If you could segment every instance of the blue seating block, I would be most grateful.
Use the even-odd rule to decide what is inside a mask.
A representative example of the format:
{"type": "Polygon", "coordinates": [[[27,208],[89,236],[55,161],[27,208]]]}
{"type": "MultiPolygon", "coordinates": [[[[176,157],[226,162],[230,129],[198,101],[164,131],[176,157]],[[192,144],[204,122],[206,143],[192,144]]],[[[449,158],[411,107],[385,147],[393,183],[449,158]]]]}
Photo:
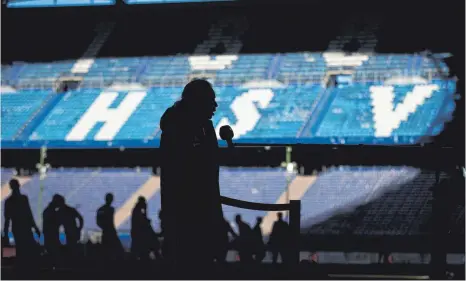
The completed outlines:
{"type": "Polygon", "coordinates": [[[12,140],[17,134],[22,127],[26,125],[45,102],[47,98],[51,93],[47,91],[23,91],[25,92],[13,93],[5,93],[1,94],[1,140],[12,140]]]}

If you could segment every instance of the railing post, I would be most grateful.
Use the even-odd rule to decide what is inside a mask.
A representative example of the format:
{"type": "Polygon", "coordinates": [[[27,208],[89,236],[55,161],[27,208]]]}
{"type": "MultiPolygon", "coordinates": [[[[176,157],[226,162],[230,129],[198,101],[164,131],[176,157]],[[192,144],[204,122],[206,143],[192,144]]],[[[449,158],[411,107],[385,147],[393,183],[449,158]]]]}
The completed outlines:
{"type": "Polygon", "coordinates": [[[290,219],[289,223],[291,231],[291,235],[292,235],[291,239],[292,261],[293,265],[299,265],[300,233],[301,228],[300,221],[301,213],[300,215],[301,209],[301,201],[299,200],[291,200],[290,203],[290,219]]]}

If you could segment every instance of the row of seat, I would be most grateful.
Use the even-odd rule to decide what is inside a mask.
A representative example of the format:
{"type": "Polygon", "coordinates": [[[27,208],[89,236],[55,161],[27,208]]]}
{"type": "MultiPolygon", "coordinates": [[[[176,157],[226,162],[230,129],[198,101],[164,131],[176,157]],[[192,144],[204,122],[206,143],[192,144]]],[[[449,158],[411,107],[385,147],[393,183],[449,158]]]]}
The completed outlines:
{"type": "MultiPolygon", "coordinates": [[[[323,88],[320,84],[303,86],[291,85],[287,87],[270,89],[251,89],[231,87],[215,87],[219,106],[213,119],[214,127],[229,124],[233,126],[238,138],[259,139],[288,138],[344,138],[410,137],[431,136],[441,132],[444,122],[449,120],[454,109],[454,102],[452,96],[455,87],[438,81],[434,84],[422,85],[398,85],[390,86],[358,84],[332,88],[323,88]]],[[[127,111],[121,126],[107,140],[149,140],[160,137],[159,122],[164,111],[178,99],[182,90],[181,86],[168,88],[151,88],[147,90],[127,91],[120,91],[93,89],[82,89],[61,94],[46,113],[40,115],[36,121],[38,125],[26,136],[28,140],[49,141],[64,141],[86,113],[94,122],[90,127],[81,132],[82,140],[92,140],[107,120],[93,111],[91,105],[100,104],[102,100],[111,99],[108,111],[117,110],[123,102],[136,102],[135,107],[120,109],[127,111]],[[144,95],[141,100],[133,96],[134,92],[144,95]]],[[[28,91],[2,94],[2,140],[12,140],[19,136],[26,122],[36,117],[35,113],[48,102],[47,96],[55,95],[48,91],[28,91]]]]}
{"type": "MultiPolygon", "coordinates": [[[[430,231],[428,225],[432,215],[432,188],[435,183],[435,173],[410,167],[355,167],[341,166],[329,169],[317,175],[315,180],[306,190],[301,199],[302,205],[301,213],[302,229],[303,233],[320,234],[389,235],[412,235],[425,234],[430,231]]],[[[134,193],[139,191],[152,177],[150,169],[112,169],[68,168],[51,170],[41,182],[39,175],[35,175],[22,186],[22,192],[29,196],[31,207],[37,219],[41,186],[43,187],[42,207],[46,206],[55,192],[64,195],[68,204],[78,209],[85,219],[85,230],[98,230],[95,220],[95,211],[104,203],[104,197],[107,192],[113,192],[115,196],[114,204],[117,212],[134,193]]],[[[220,180],[221,194],[228,197],[260,203],[276,203],[278,199],[286,190],[289,181],[291,184],[297,175],[287,173],[283,168],[230,168],[222,167],[220,171],[220,180]]],[[[233,224],[235,215],[240,214],[247,223],[254,225],[258,216],[265,217],[267,212],[235,208],[230,206],[223,206],[225,218],[233,224]]],[[[155,193],[148,198],[148,213],[155,229],[159,229],[158,212],[160,208],[160,195],[157,188],[155,193]]],[[[464,203],[457,206],[450,222],[451,232],[458,234],[464,233],[464,203]]],[[[117,228],[124,233],[130,229],[130,209],[125,208],[124,220],[119,219],[117,228]]],[[[11,170],[2,170],[2,175],[7,179],[11,177],[11,170]]]]}
{"type": "MultiPolygon", "coordinates": [[[[277,79],[288,83],[298,81],[315,80],[321,80],[328,69],[349,68],[354,69],[356,79],[370,78],[371,73],[378,72],[392,73],[402,75],[423,75],[428,72],[438,73],[436,64],[431,60],[419,55],[369,55],[366,60],[354,54],[354,58],[342,54],[336,57],[330,56],[320,53],[287,53],[279,54],[205,56],[205,59],[187,56],[163,57],[148,57],[95,59],[86,73],[80,73],[84,78],[83,86],[97,82],[101,85],[110,85],[114,83],[140,82],[149,85],[157,85],[173,77],[182,77],[176,82],[181,85],[192,74],[198,73],[209,75],[213,74],[218,83],[242,83],[257,79],[277,79]]],[[[55,81],[60,77],[73,75],[73,67],[77,61],[63,61],[54,63],[15,64],[8,66],[2,66],[2,84],[25,88],[49,81],[55,81]]],[[[448,73],[448,69],[445,64],[441,63],[442,72],[448,73]]],[[[51,88],[54,83],[50,83],[51,88]]]]}

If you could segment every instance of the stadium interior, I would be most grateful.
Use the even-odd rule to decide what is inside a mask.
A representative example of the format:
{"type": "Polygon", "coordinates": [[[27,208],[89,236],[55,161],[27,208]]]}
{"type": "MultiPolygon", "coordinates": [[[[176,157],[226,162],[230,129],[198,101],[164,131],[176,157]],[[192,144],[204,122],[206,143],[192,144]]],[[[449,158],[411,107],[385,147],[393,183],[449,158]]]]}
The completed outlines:
{"type": "MultiPolygon", "coordinates": [[[[27,4],[10,2],[2,5],[1,106],[1,182],[2,208],[10,193],[8,181],[14,177],[20,181],[22,193],[28,196],[35,219],[40,224],[43,209],[55,193],[61,193],[84,217],[83,243],[100,241],[101,235],[95,219],[96,210],[103,204],[106,192],[115,193],[115,225],[125,249],[130,249],[130,213],[140,195],[148,201],[148,215],[155,230],[159,232],[160,188],[160,119],[165,110],[179,99],[184,86],[193,78],[205,78],[213,84],[219,106],[212,120],[217,133],[223,125],[230,125],[235,133],[234,141],[241,157],[233,162],[223,155],[219,179],[222,196],[259,203],[284,204],[294,200],[301,200],[300,259],[322,264],[368,265],[380,263],[380,252],[390,253],[390,264],[425,265],[427,273],[434,247],[433,231],[437,190],[444,188],[450,207],[442,244],[447,266],[454,269],[456,277],[464,276],[464,196],[464,24],[464,1],[448,1],[430,5],[419,1],[291,1],[213,1],[209,3],[141,4],[118,1],[95,1],[70,7],[20,8],[27,4]]],[[[224,216],[236,231],[235,215],[240,214],[245,222],[253,226],[258,216],[263,217],[261,228],[267,241],[278,211],[249,210],[223,205],[224,216]]],[[[238,257],[232,250],[227,260],[234,262],[238,257]]],[[[48,6],[47,1],[36,1],[38,6],[48,6]]],[[[8,241],[15,245],[11,232],[8,241]]],[[[219,137],[219,146],[227,146],[219,137]]]]}

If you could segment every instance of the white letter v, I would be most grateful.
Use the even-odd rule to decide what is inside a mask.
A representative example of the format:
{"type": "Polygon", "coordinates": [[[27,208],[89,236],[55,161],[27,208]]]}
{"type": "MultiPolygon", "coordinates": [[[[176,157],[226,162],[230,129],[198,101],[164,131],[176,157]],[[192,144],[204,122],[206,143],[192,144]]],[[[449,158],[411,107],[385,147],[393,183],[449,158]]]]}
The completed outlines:
{"type": "Polygon", "coordinates": [[[432,96],[433,91],[438,90],[438,85],[434,85],[416,85],[411,92],[408,92],[403,101],[395,107],[394,104],[394,90],[393,86],[374,86],[370,87],[370,91],[373,109],[372,110],[376,137],[390,137],[393,130],[397,129],[402,121],[407,121],[410,114],[414,113],[418,107],[424,103],[426,99],[432,96]]]}

